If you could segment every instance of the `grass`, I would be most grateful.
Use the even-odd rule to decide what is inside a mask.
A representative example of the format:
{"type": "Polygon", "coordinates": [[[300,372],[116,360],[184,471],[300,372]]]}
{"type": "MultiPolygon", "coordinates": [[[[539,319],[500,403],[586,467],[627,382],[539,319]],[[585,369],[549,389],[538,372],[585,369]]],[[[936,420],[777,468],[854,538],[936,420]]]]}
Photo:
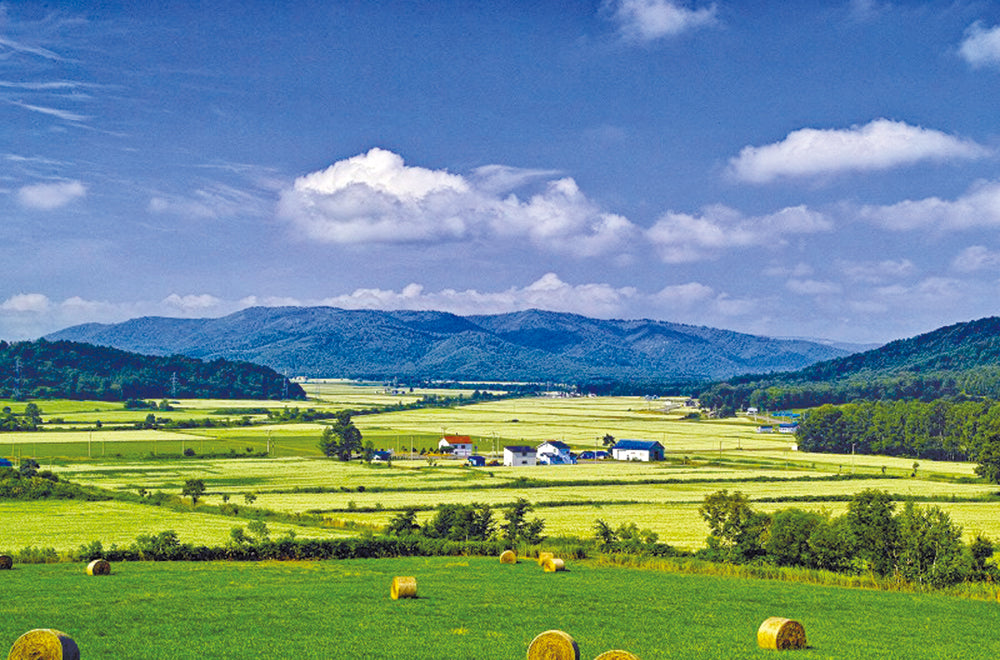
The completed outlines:
{"type": "Polygon", "coordinates": [[[2,576],[5,598],[0,603],[0,643],[11,644],[21,633],[36,627],[54,627],[69,633],[79,644],[82,657],[148,660],[215,657],[266,658],[462,658],[468,660],[523,657],[533,636],[552,627],[572,634],[586,659],[619,647],[645,658],[773,658],[773,653],[756,648],[756,628],[770,615],[788,616],[804,623],[810,647],[795,657],[853,659],[993,658],[1000,652],[1000,639],[982,632],[1000,625],[1000,610],[992,603],[936,595],[883,592],[732,578],[675,574],[571,562],[567,573],[545,574],[532,562],[501,566],[494,558],[441,558],[328,562],[204,563],[138,563],[114,565],[111,577],[87,578],[81,564],[19,566],[2,576]],[[420,598],[398,602],[388,598],[391,579],[397,575],[415,575],[420,598]]]}
{"type": "MultiPolygon", "coordinates": [[[[248,521],[244,519],[198,512],[178,512],[168,508],[122,502],[32,501],[28,502],[0,502],[0,518],[5,522],[0,529],[0,554],[9,554],[26,547],[53,548],[60,552],[72,551],[97,539],[107,548],[112,544],[128,546],[140,535],[154,534],[170,529],[176,531],[181,541],[198,545],[223,546],[229,540],[232,527],[245,527],[248,521]]],[[[327,538],[344,535],[344,530],[316,527],[306,527],[271,521],[266,524],[272,536],[281,536],[291,530],[300,538],[327,538]]]]}

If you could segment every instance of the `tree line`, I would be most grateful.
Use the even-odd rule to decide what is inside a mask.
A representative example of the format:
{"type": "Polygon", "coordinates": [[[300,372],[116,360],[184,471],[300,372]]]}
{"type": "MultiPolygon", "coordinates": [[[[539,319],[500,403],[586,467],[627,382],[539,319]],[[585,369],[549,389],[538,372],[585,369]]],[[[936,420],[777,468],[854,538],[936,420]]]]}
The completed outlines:
{"type": "Polygon", "coordinates": [[[944,460],[978,461],[985,447],[1000,443],[1000,403],[995,401],[955,402],[939,400],[934,402],[901,401],[859,402],[840,405],[823,405],[805,412],[800,419],[797,436],[800,448],[807,451],[848,454],[855,453],[944,460]]]}
{"type": "Polygon", "coordinates": [[[996,580],[1000,575],[995,565],[987,563],[995,551],[992,542],[979,535],[968,545],[961,541],[962,531],[943,510],[934,506],[923,508],[908,501],[899,512],[889,493],[868,489],[857,494],[849,501],[847,513],[836,517],[792,508],[769,514],[754,510],[743,493],[723,490],[707,496],[698,511],[711,529],[706,548],[698,554],[704,558],[737,563],[758,562],[855,574],[873,573],[881,577],[897,576],[913,583],[941,587],[965,581],[996,580]]]}

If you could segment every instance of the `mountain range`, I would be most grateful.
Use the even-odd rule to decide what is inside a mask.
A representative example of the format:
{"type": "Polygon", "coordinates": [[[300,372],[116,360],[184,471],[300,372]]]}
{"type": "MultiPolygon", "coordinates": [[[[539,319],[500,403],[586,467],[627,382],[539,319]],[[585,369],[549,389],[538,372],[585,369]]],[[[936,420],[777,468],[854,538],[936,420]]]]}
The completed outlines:
{"type": "Polygon", "coordinates": [[[461,316],[443,312],[352,310],[329,307],[252,307],[221,318],[188,319],[143,317],[115,324],[83,324],[47,335],[45,339],[83,342],[151,355],[181,355],[208,360],[220,358],[257,363],[291,376],[367,378],[424,378],[429,379],[585,382],[598,380],[658,382],[712,381],[740,374],[789,371],[852,353],[849,349],[808,340],[771,338],[712,328],[649,320],[601,320],[578,315],[535,310],[495,315],[461,316]]]}

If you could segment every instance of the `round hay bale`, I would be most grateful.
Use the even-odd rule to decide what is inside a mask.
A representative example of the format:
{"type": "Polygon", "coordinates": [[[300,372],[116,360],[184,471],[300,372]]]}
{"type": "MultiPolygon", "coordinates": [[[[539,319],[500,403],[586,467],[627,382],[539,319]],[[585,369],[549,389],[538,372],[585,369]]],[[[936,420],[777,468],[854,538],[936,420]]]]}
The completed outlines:
{"type": "Polygon", "coordinates": [[[417,598],[417,583],[415,577],[397,577],[393,578],[391,589],[391,598],[395,600],[403,598],[417,598]]]}
{"type": "Polygon", "coordinates": [[[0,570],[10,570],[13,565],[13,561],[12,557],[5,555],[0,555],[0,570]]]}
{"type": "Polygon", "coordinates": [[[550,552],[540,552],[538,556],[538,563],[540,566],[543,565],[546,559],[554,557],[554,553],[550,552]]]}
{"type": "Polygon", "coordinates": [[[74,640],[63,632],[52,629],[35,629],[24,634],[16,640],[8,656],[8,660],[80,660],[79,650],[74,640]]]}
{"type": "Polygon", "coordinates": [[[803,626],[799,622],[781,617],[770,617],[761,624],[757,634],[758,644],[761,648],[778,650],[803,649],[807,647],[806,637],[803,626]]]}
{"type": "Polygon", "coordinates": [[[89,563],[86,570],[87,575],[94,576],[110,575],[111,571],[110,563],[103,559],[95,559],[89,563]]]}
{"type": "Polygon", "coordinates": [[[595,660],[639,660],[639,657],[627,651],[615,649],[607,651],[599,655],[595,660]]]}
{"type": "Polygon", "coordinates": [[[517,564],[517,559],[516,554],[511,550],[506,550],[500,554],[499,558],[500,564],[517,564]]]}
{"type": "Polygon", "coordinates": [[[577,643],[569,634],[559,630],[550,630],[537,635],[529,646],[527,653],[527,660],[580,660],[580,653],[577,643]]]}
{"type": "Polygon", "coordinates": [[[560,558],[550,557],[546,559],[542,565],[543,571],[548,573],[565,571],[566,569],[564,561],[560,558]]]}

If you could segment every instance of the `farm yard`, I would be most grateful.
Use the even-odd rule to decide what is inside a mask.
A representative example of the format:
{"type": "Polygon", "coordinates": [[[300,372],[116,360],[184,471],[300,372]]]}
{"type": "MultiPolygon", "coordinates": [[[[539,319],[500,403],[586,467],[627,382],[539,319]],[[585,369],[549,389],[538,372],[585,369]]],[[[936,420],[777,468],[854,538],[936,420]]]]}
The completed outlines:
{"type": "MultiPolygon", "coordinates": [[[[441,505],[489,505],[499,512],[522,498],[544,522],[544,534],[555,544],[593,538],[598,519],[614,528],[633,524],[681,551],[704,549],[709,530],[699,510],[707,495],[723,490],[743,492],[756,510],[768,513],[791,507],[838,516],[852,496],[869,488],[940,508],[962,527],[965,543],[980,535],[1000,540],[997,487],[975,478],[971,464],[794,451],[795,436],[756,433],[757,421],[744,416],[716,421],[676,402],[631,397],[569,398],[534,397],[354,416],[364,439],[395,454],[389,463],[342,462],[322,456],[317,442],[329,420],[277,421],[259,410],[291,407],[328,411],[387,405],[398,397],[381,389],[328,381],[313,386],[309,402],[277,406],[263,402],[173,401],[164,416],[233,418],[239,409],[251,411],[252,423],[178,430],[129,428],[149,412],[106,408],[93,402],[41,402],[45,423],[42,431],[0,434],[0,457],[33,458],[64,481],[129,497],[99,501],[47,500],[0,502],[0,554],[47,548],[64,557],[98,540],[104,548],[125,547],[138,537],[173,530],[182,543],[220,547],[231,542],[234,529],[263,519],[271,538],[332,540],[376,534],[403,512],[414,509],[417,524],[428,522],[441,505]],[[504,446],[561,440],[577,452],[604,447],[603,436],[656,440],[665,447],[665,461],[579,461],[576,465],[474,467],[435,452],[442,435],[469,435],[482,456],[498,461],[504,446]],[[189,479],[205,483],[195,507],[189,498],[163,505],[153,494],[181,495],[189,479]],[[98,413],[107,421],[100,429],[86,427],[98,413]]],[[[0,608],[0,644],[39,626],[71,631],[86,657],[173,658],[202,657],[521,657],[534,635],[556,628],[572,633],[587,658],[617,647],[646,658],[769,657],[756,646],[755,630],[767,616],[791,616],[805,625],[810,648],[802,654],[817,658],[894,658],[993,657],[1000,644],[979,635],[1000,617],[995,603],[929,593],[897,593],[659,570],[655,560],[640,568],[614,565],[602,558],[567,559],[569,571],[547,575],[529,558],[504,566],[494,558],[455,556],[335,561],[189,562],[117,562],[108,578],[87,579],[79,563],[23,564],[0,574],[7,596],[0,608]],[[398,603],[387,596],[393,575],[415,575],[420,597],[398,603]]]]}

